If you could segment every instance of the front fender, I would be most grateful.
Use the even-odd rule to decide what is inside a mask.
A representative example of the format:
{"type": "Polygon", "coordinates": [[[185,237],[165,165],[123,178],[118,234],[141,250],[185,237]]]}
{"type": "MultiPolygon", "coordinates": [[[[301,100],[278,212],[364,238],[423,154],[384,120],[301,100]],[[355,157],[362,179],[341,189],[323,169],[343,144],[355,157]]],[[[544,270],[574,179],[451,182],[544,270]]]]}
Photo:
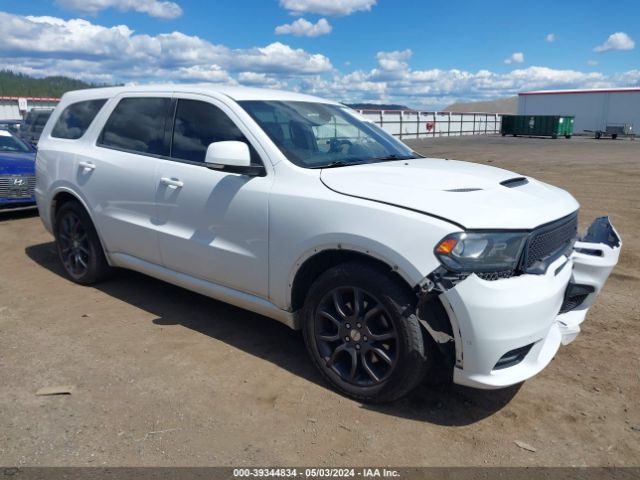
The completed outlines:
{"type": "Polygon", "coordinates": [[[371,239],[353,235],[327,235],[322,238],[317,238],[311,241],[314,246],[309,248],[300,255],[290,269],[288,277],[289,297],[291,297],[291,289],[297,274],[306,261],[317,255],[331,251],[353,252],[379,261],[387,265],[410,285],[416,285],[422,277],[421,272],[409,259],[385,245],[371,239]]]}

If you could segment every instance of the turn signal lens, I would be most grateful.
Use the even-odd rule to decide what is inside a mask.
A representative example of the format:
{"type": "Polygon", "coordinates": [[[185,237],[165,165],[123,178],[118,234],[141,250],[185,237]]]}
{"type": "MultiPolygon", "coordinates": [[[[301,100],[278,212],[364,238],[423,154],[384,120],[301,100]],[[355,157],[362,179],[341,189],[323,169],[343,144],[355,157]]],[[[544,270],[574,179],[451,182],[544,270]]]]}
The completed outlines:
{"type": "Polygon", "coordinates": [[[439,254],[444,254],[442,255],[450,254],[453,250],[458,242],[458,240],[453,238],[450,238],[443,241],[436,247],[435,252],[439,254]]]}

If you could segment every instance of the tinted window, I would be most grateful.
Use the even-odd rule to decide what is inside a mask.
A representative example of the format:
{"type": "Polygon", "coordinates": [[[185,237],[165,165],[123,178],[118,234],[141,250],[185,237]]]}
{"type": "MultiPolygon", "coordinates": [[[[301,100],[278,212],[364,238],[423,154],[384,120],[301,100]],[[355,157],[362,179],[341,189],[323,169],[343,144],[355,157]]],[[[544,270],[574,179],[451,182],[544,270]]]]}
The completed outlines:
{"type": "Polygon", "coordinates": [[[33,150],[28,146],[24,142],[13,135],[8,131],[0,128],[0,152],[32,152],[33,150]]]}
{"type": "Polygon", "coordinates": [[[51,115],[52,111],[47,112],[39,113],[36,117],[33,123],[34,127],[39,127],[43,128],[51,115]]]}
{"type": "Polygon", "coordinates": [[[164,141],[164,129],[165,119],[170,101],[170,98],[124,98],[117,105],[105,125],[101,135],[100,144],[104,146],[151,154],[163,155],[167,154],[164,141]]]}
{"type": "Polygon", "coordinates": [[[253,163],[258,163],[257,154],[253,149],[242,133],[229,117],[221,110],[215,106],[205,102],[181,99],[178,103],[176,112],[171,153],[172,157],[191,161],[204,162],[207,148],[210,143],[221,141],[229,141],[233,140],[246,142],[250,149],[253,163]]]}
{"type": "Polygon", "coordinates": [[[51,133],[53,137],[69,139],[79,139],[84,134],[99,111],[106,101],[106,99],[94,100],[78,102],[68,106],[62,113],[58,119],[51,133]]]}
{"type": "Polygon", "coordinates": [[[47,121],[51,115],[52,110],[41,111],[37,110],[32,110],[28,115],[25,124],[25,131],[37,134],[41,133],[47,121]]]}
{"type": "Polygon", "coordinates": [[[371,122],[364,119],[347,107],[323,103],[291,101],[242,101],[238,102],[253,118],[290,161],[305,168],[323,168],[329,165],[339,166],[416,158],[421,157],[400,141],[371,122]]]}

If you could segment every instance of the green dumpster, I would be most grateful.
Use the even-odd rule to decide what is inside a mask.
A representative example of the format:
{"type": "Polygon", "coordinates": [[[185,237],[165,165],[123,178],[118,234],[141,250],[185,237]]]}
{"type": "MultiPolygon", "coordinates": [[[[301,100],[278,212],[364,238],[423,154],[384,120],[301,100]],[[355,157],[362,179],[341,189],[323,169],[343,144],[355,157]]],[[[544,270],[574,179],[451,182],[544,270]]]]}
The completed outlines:
{"type": "Polygon", "coordinates": [[[501,132],[502,136],[509,135],[549,136],[557,139],[559,135],[570,139],[573,133],[574,116],[529,115],[502,115],[501,132]]]}

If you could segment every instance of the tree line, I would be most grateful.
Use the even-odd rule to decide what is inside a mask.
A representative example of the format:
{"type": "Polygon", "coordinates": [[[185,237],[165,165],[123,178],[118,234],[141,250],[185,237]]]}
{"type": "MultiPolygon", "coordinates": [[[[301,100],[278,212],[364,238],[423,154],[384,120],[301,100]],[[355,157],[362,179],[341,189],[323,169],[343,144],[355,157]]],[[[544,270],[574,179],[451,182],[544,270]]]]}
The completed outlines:
{"type": "Polygon", "coordinates": [[[17,73],[7,70],[0,70],[0,96],[27,96],[50,97],[60,97],[67,91],[106,86],[110,85],[88,83],[80,80],[62,76],[53,76],[41,78],[37,78],[21,73],[17,73]]]}

